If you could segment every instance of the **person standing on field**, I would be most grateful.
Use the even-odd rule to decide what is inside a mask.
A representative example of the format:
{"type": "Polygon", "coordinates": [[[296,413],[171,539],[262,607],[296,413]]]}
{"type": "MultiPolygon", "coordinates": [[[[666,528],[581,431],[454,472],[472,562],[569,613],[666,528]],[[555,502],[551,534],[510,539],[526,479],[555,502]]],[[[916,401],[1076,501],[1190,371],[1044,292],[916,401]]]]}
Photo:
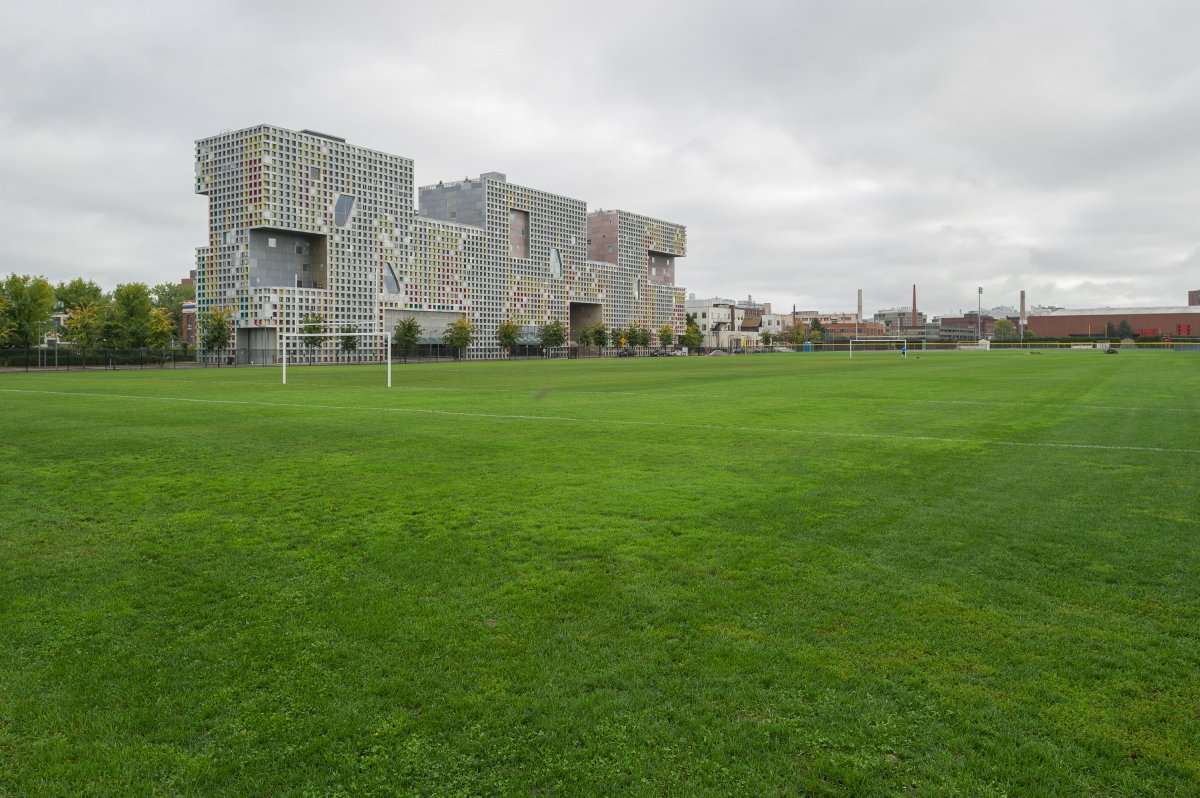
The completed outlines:
{"type": "Polygon", "coordinates": [[[902,352],[902,359],[906,359],[907,349],[906,343],[902,343],[901,354],[902,352]]]}

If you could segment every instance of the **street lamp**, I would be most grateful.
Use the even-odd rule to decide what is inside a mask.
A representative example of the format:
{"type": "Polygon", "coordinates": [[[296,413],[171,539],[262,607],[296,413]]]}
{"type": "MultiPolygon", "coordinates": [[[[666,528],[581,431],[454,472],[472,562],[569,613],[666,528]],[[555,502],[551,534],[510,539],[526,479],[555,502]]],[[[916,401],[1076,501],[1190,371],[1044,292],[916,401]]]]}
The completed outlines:
{"type": "Polygon", "coordinates": [[[978,287],[977,308],[977,341],[982,340],[981,329],[981,299],[983,291],[983,287],[978,287]]]}

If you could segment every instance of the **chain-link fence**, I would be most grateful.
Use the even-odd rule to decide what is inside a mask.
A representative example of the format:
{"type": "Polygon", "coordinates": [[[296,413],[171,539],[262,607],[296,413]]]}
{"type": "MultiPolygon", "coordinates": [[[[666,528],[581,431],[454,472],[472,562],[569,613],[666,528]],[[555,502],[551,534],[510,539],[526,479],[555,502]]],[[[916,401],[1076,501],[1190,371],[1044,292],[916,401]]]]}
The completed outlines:
{"type": "MultiPolygon", "coordinates": [[[[0,349],[0,371],[67,370],[100,370],[277,366],[282,364],[282,354],[276,349],[238,349],[208,350],[186,347],[167,349],[82,349],[61,346],[52,347],[0,349]]],[[[557,347],[518,345],[510,352],[479,353],[440,344],[423,344],[408,350],[391,345],[391,359],[394,364],[452,362],[467,359],[573,359],[676,356],[689,354],[680,349],[645,347],[606,347],[573,345],[557,347]]],[[[380,364],[388,357],[384,349],[373,346],[352,352],[311,349],[288,351],[288,364],[293,366],[318,365],[380,364]]],[[[849,341],[715,348],[707,347],[691,350],[690,355],[845,352],[850,348],[849,341]]],[[[992,349],[1064,349],[1093,348],[1097,342],[1086,341],[1081,343],[1052,342],[992,343],[992,349]]],[[[1200,341],[1184,341],[1136,343],[1136,349],[1166,351],[1200,351],[1200,341]]],[[[908,341],[909,352],[976,349],[974,344],[916,341],[908,341]]],[[[897,342],[880,342],[874,347],[864,342],[853,345],[856,352],[874,349],[900,349],[897,342]]]]}
{"type": "Polygon", "coordinates": [[[193,347],[165,349],[105,349],[80,349],[64,346],[57,347],[17,348],[0,349],[0,370],[81,370],[166,368],[193,367],[198,365],[198,350],[193,347]]]}

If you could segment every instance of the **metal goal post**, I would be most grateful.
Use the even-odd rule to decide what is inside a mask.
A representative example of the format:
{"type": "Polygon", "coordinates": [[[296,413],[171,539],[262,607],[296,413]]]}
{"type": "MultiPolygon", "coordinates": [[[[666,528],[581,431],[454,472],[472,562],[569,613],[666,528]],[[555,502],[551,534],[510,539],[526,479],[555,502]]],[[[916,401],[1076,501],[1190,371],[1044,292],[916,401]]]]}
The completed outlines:
{"type": "Polygon", "coordinates": [[[280,332],[280,339],[283,353],[282,358],[282,384],[287,385],[287,357],[288,349],[287,344],[289,339],[320,338],[324,339],[352,337],[363,338],[380,338],[384,340],[382,344],[386,351],[387,381],[387,387],[392,388],[392,376],[391,341],[386,333],[378,331],[360,332],[294,333],[280,332]]]}
{"type": "Polygon", "coordinates": [[[855,344],[858,344],[861,352],[864,345],[872,344],[891,343],[899,343],[902,347],[906,348],[906,339],[898,338],[871,338],[867,339],[851,339],[850,344],[850,356],[852,359],[855,344]]]}

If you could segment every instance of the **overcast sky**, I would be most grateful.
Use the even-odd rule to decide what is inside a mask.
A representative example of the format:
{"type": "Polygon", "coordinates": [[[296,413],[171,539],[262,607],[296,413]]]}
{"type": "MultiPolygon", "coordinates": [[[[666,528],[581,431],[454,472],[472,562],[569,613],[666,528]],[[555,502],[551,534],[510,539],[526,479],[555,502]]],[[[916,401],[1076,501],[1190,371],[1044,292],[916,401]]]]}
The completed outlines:
{"type": "Polygon", "coordinates": [[[357,144],[414,158],[418,185],[501,170],[513,182],[687,224],[690,255],[676,268],[679,281],[698,296],[755,297],[789,309],[852,310],[861,287],[866,311],[908,304],[912,283],[918,284],[918,306],[932,315],[973,308],[982,285],[985,305],[1016,304],[1024,287],[1031,305],[1183,304],[1200,280],[1200,3],[1147,0],[856,2],[468,2],[88,2],[0,4],[0,272],[40,273],[55,281],[83,274],[110,288],[123,281],[173,282],[193,268],[194,248],[206,241],[206,198],[192,193],[194,139],[260,123],[327,131],[357,144]]]}

